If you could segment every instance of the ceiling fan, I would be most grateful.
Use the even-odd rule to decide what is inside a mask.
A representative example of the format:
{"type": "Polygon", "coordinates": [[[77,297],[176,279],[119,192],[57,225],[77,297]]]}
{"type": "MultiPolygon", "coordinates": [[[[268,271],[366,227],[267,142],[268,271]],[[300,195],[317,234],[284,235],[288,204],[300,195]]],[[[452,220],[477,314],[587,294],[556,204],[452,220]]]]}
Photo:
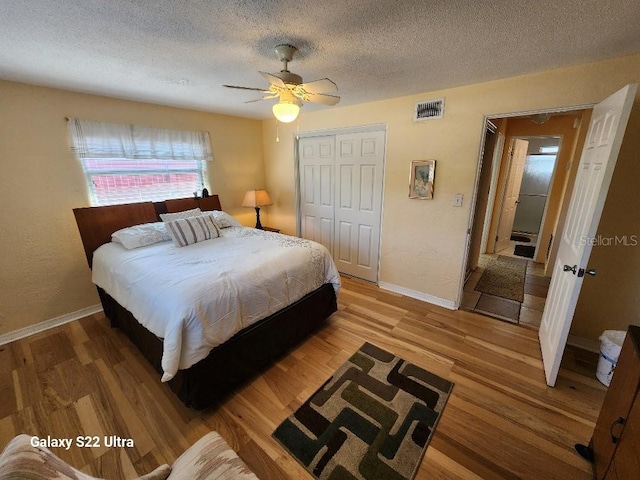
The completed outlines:
{"type": "Polygon", "coordinates": [[[306,102],[316,103],[326,105],[335,105],[339,102],[340,97],[326,93],[337,91],[337,85],[332,81],[326,78],[304,83],[302,77],[288,70],[288,63],[292,60],[297,48],[287,44],[281,44],[275,48],[278,58],[283,64],[283,68],[278,74],[272,74],[265,72],[259,72],[269,83],[268,88],[258,88],[229,85],[223,86],[230,88],[257,91],[261,92],[264,96],[244,103],[250,103],[263,100],[278,98],[279,102],[273,105],[274,116],[281,122],[286,123],[294,121],[298,116],[300,107],[306,102]]]}

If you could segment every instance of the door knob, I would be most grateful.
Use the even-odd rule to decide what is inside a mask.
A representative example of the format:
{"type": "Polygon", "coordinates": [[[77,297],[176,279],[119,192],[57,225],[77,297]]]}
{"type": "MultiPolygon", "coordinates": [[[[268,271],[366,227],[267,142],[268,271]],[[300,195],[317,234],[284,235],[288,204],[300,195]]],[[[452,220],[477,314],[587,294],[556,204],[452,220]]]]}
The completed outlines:
{"type": "Polygon", "coordinates": [[[597,272],[595,269],[588,269],[586,270],[581,268],[581,269],[578,270],[578,277],[582,277],[586,274],[591,276],[595,276],[597,272]]]}
{"type": "Polygon", "coordinates": [[[575,265],[572,267],[568,265],[564,265],[563,267],[563,271],[566,272],[571,272],[575,275],[577,271],[577,265],[575,265]]]}

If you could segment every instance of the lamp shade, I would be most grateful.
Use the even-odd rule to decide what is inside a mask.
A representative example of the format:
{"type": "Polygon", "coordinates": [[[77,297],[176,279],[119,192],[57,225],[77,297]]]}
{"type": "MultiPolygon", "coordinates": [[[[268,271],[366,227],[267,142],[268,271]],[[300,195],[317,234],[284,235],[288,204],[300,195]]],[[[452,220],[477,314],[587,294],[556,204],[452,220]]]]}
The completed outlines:
{"type": "Polygon", "coordinates": [[[259,207],[271,205],[273,204],[272,200],[266,190],[262,189],[258,190],[248,190],[244,197],[242,204],[243,207],[259,207]]]}
{"type": "Polygon", "coordinates": [[[284,123],[289,123],[294,121],[298,116],[300,109],[300,107],[294,103],[291,103],[287,101],[281,101],[281,102],[274,104],[272,108],[273,113],[276,119],[284,123]]]}

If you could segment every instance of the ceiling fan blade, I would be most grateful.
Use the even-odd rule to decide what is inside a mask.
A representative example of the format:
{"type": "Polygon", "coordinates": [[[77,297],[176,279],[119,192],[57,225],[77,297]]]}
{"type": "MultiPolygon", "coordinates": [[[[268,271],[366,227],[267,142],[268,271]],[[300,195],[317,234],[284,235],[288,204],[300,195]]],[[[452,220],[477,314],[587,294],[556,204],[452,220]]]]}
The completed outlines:
{"type": "Polygon", "coordinates": [[[257,91],[265,93],[269,93],[268,89],[261,88],[247,87],[239,86],[227,85],[223,85],[224,87],[236,89],[248,90],[257,91]]]}
{"type": "Polygon", "coordinates": [[[330,92],[337,91],[338,89],[337,85],[334,82],[327,78],[316,80],[310,82],[304,83],[300,85],[307,93],[316,94],[322,94],[330,92]]]}
{"type": "Polygon", "coordinates": [[[304,96],[304,100],[309,102],[332,106],[337,104],[340,100],[339,96],[328,95],[324,94],[308,94],[304,96]]]}
{"type": "Polygon", "coordinates": [[[259,72],[269,83],[277,86],[283,88],[287,88],[283,80],[278,77],[275,75],[265,72],[259,72]]]}
{"type": "Polygon", "coordinates": [[[266,96],[254,99],[244,102],[245,103],[253,103],[258,101],[271,99],[276,98],[277,98],[277,95],[269,95],[267,96],[266,96]]]}

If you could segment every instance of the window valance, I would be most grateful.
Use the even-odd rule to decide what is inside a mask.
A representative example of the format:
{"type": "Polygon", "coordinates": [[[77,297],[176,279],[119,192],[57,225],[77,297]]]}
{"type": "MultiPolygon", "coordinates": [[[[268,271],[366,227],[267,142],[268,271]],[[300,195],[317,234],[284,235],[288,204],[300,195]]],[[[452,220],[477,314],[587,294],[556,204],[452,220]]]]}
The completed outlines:
{"type": "Polygon", "coordinates": [[[208,132],[175,130],[135,125],[110,123],[74,118],[69,118],[68,123],[72,151],[80,158],[87,158],[162,159],[212,161],[212,154],[209,136],[208,132]]]}

